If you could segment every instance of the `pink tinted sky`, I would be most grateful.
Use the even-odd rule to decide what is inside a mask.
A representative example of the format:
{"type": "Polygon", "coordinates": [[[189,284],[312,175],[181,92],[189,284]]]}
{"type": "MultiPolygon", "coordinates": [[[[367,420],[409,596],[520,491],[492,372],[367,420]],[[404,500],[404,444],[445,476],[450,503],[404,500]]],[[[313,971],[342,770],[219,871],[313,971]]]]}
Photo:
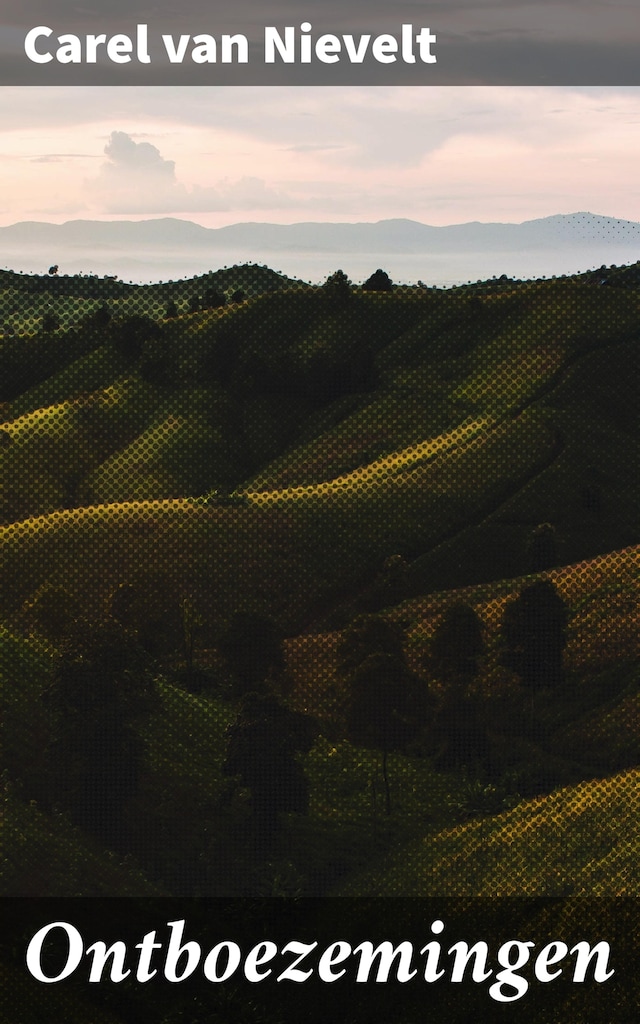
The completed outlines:
{"type": "Polygon", "coordinates": [[[213,227],[240,221],[373,221],[390,217],[408,217],[435,225],[475,220],[516,222],[541,216],[582,210],[640,221],[640,89],[463,87],[435,88],[67,88],[2,88],[0,99],[0,225],[25,220],[116,219],[175,215],[213,227]]]}

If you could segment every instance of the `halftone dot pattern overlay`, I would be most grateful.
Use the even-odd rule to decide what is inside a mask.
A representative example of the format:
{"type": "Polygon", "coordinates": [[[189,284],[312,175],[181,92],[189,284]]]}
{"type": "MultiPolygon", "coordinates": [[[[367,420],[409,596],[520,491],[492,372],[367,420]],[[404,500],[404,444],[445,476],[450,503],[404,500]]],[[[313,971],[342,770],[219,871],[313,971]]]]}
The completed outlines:
{"type": "Polygon", "coordinates": [[[638,894],[638,440],[639,267],[609,267],[566,278],[519,281],[504,277],[448,289],[395,285],[382,268],[357,287],[340,270],[315,287],[249,264],[187,280],[142,286],[88,276],[1,274],[0,459],[1,662],[6,818],[2,839],[4,896],[483,896],[634,896],[638,894]]]}

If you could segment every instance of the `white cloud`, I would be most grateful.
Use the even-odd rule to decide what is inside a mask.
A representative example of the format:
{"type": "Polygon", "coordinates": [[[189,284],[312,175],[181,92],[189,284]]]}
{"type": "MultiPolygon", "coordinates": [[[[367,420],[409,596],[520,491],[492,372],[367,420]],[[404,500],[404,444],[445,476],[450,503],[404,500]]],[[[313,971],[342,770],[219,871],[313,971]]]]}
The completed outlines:
{"type": "Polygon", "coordinates": [[[230,207],[249,210],[284,208],[296,205],[289,195],[280,190],[268,187],[264,180],[253,176],[246,176],[234,182],[223,180],[218,186],[221,192],[225,197],[230,207]]]}
{"type": "Polygon", "coordinates": [[[110,159],[103,166],[102,173],[108,176],[123,173],[141,173],[145,175],[151,175],[165,181],[175,181],[175,162],[163,158],[156,146],[146,142],[135,142],[132,137],[121,131],[114,131],[105,147],[104,153],[110,159]]]}
{"type": "MultiPolygon", "coordinates": [[[[185,187],[176,180],[175,161],[165,159],[156,146],[147,141],[137,142],[124,131],[113,131],[104,149],[107,160],[101,165],[98,176],[85,182],[86,192],[105,212],[116,214],[151,213],[169,213],[188,205],[189,196],[185,187]]],[[[208,195],[205,202],[205,209],[225,209],[219,201],[211,205],[213,197],[208,195]]]]}
{"type": "Polygon", "coordinates": [[[292,201],[285,193],[269,187],[263,179],[253,176],[245,176],[237,180],[223,179],[213,185],[185,185],[176,177],[176,161],[164,158],[158,148],[150,142],[137,142],[125,131],[113,131],[104,150],[107,158],[96,177],[85,182],[87,192],[105,213],[113,214],[203,213],[230,210],[267,210],[292,205],[292,201]]]}

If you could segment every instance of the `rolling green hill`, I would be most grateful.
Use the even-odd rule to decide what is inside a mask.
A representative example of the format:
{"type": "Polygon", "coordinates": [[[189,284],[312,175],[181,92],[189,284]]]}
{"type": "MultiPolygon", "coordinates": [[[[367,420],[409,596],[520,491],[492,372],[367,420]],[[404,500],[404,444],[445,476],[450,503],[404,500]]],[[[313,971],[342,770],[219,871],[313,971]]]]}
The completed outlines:
{"type": "MultiPolygon", "coordinates": [[[[317,287],[274,293],[223,310],[178,317],[157,328],[148,320],[131,336],[115,321],[101,329],[108,340],[13,400],[3,429],[2,504],[5,524],[49,514],[78,534],[76,551],[91,546],[92,522],[108,520],[107,510],[88,512],[92,506],[174,498],[172,531],[206,530],[207,517],[179,503],[186,497],[238,489],[246,495],[245,510],[218,514],[238,524],[237,546],[245,547],[244,531],[280,542],[281,524],[290,518],[291,551],[279,571],[270,566],[276,608],[289,624],[289,614],[277,594],[301,574],[295,549],[309,551],[304,605],[294,596],[305,622],[337,595],[358,587],[394,553],[412,560],[408,586],[417,592],[522,573],[527,534],[541,521],[555,523],[566,563],[632,543],[636,538],[638,423],[633,381],[637,370],[638,298],[633,290],[598,289],[578,278],[476,293],[408,290],[388,294],[355,292],[340,302],[317,287]],[[320,532],[325,546],[309,536],[320,532]]],[[[219,529],[214,550],[205,545],[203,573],[210,571],[209,554],[237,577],[239,566],[219,529]]],[[[163,575],[141,551],[141,566],[125,555],[126,571],[138,578],[163,575]]],[[[250,564],[245,587],[257,595],[265,590],[250,564]]],[[[145,510],[125,514],[113,508],[116,523],[134,522],[145,510]]],[[[54,333],[49,344],[64,349],[67,336],[54,333]]],[[[132,546],[124,530],[112,547],[132,546]]],[[[169,527],[169,505],[162,503],[161,521],[169,527]]],[[[229,603],[227,584],[221,583],[220,602],[229,603]]],[[[43,572],[48,573],[46,557],[35,554],[43,572]]],[[[28,568],[23,579],[42,583],[28,568]]],[[[35,527],[24,524],[25,541],[35,527]]],[[[177,561],[177,579],[187,584],[177,561]]]]}
{"type": "Polygon", "coordinates": [[[367,875],[361,875],[342,889],[341,895],[412,896],[594,896],[638,896],[640,891],[635,866],[638,855],[638,837],[634,817],[627,812],[637,801],[639,774],[636,770],[602,780],[585,782],[521,804],[500,815],[462,824],[407,846],[367,875]]]}
{"type": "Polygon", "coordinates": [[[638,752],[638,534],[640,425],[637,398],[640,298],[634,278],[612,269],[603,288],[590,275],[532,282],[498,281],[446,290],[411,287],[377,292],[345,285],[305,286],[251,265],[164,285],[130,286],[108,279],[0,275],[5,330],[0,346],[0,663],[7,777],[3,883],[8,894],[185,894],[189,895],[476,894],[636,894],[630,866],[637,853],[628,812],[636,799],[638,752]],[[115,622],[125,601],[125,627],[151,659],[158,702],[139,729],[146,751],[137,790],[127,811],[129,854],[108,850],[64,815],[47,789],[54,723],[46,695],[69,645],[115,622]],[[320,736],[300,760],[309,787],[309,815],[290,816],[266,853],[251,846],[248,789],[229,782],[222,769],[229,727],[239,707],[220,639],[237,611],[267,616],[285,640],[288,683],[277,695],[288,707],[317,717],[320,736]],[[411,744],[389,754],[395,808],[387,821],[381,810],[380,751],[350,743],[344,709],[350,683],[337,667],[340,638],[356,614],[378,612],[402,629],[404,655],[431,712],[411,744]],[[544,578],[554,585],[569,615],[562,685],[530,692],[503,660],[501,633],[504,610],[527,584],[544,578]],[[445,609],[463,600],[483,621],[484,648],[478,677],[463,694],[433,672],[430,652],[445,609]],[[464,763],[444,764],[438,730],[444,706],[475,707],[485,755],[464,763]],[[531,537],[545,523],[554,540],[544,565],[532,565],[531,537]],[[184,678],[190,656],[201,673],[199,693],[184,678]]]}

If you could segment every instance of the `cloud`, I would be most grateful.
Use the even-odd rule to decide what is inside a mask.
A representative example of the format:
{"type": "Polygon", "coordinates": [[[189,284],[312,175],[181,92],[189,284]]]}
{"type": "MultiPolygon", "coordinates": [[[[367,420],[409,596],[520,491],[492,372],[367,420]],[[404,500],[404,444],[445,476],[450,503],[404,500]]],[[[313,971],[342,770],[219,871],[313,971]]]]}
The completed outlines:
{"type": "Polygon", "coordinates": [[[101,206],[104,213],[115,214],[202,213],[227,211],[231,209],[246,210],[267,210],[292,205],[292,200],[284,193],[268,186],[265,180],[248,175],[237,180],[224,179],[213,185],[195,185],[188,187],[176,178],[175,161],[164,158],[157,147],[148,142],[137,142],[124,131],[113,131],[104,150],[107,159],[103,164],[97,177],[84,183],[88,192],[101,206]]]}
{"type": "Polygon", "coordinates": [[[174,211],[186,199],[186,188],[176,180],[175,162],[164,158],[156,146],[148,142],[136,142],[127,132],[113,131],[104,149],[107,159],[102,165],[97,177],[86,182],[87,192],[99,202],[107,213],[157,213],[174,211]]]}
{"type": "Polygon", "coordinates": [[[247,210],[269,209],[286,207],[295,205],[292,199],[281,191],[268,187],[262,179],[250,176],[246,176],[234,182],[222,181],[219,186],[230,207],[234,207],[247,210]]]}
{"type": "Polygon", "coordinates": [[[145,175],[151,175],[165,181],[175,181],[175,162],[163,158],[156,146],[146,142],[135,142],[131,136],[121,131],[113,131],[104,151],[109,160],[103,167],[103,174],[108,175],[118,175],[122,172],[127,173],[141,173],[145,175]]]}
{"type": "Polygon", "coordinates": [[[39,156],[30,158],[30,163],[59,163],[69,159],[91,159],[91,154],[73,153],[47,153],[39,156]]]}
{"type": "Polygon", "coordinates": [[[93,187],[105,195],[134,194],[141,188],[150,189],[157,195],[164,197],[180,187],[175,176],[175,161],[164,159],[157,147],[150,142],[137,142],[124,131],[113,131],[104,148],[104,155],[106,159],[93,183],[93,187]]]}

